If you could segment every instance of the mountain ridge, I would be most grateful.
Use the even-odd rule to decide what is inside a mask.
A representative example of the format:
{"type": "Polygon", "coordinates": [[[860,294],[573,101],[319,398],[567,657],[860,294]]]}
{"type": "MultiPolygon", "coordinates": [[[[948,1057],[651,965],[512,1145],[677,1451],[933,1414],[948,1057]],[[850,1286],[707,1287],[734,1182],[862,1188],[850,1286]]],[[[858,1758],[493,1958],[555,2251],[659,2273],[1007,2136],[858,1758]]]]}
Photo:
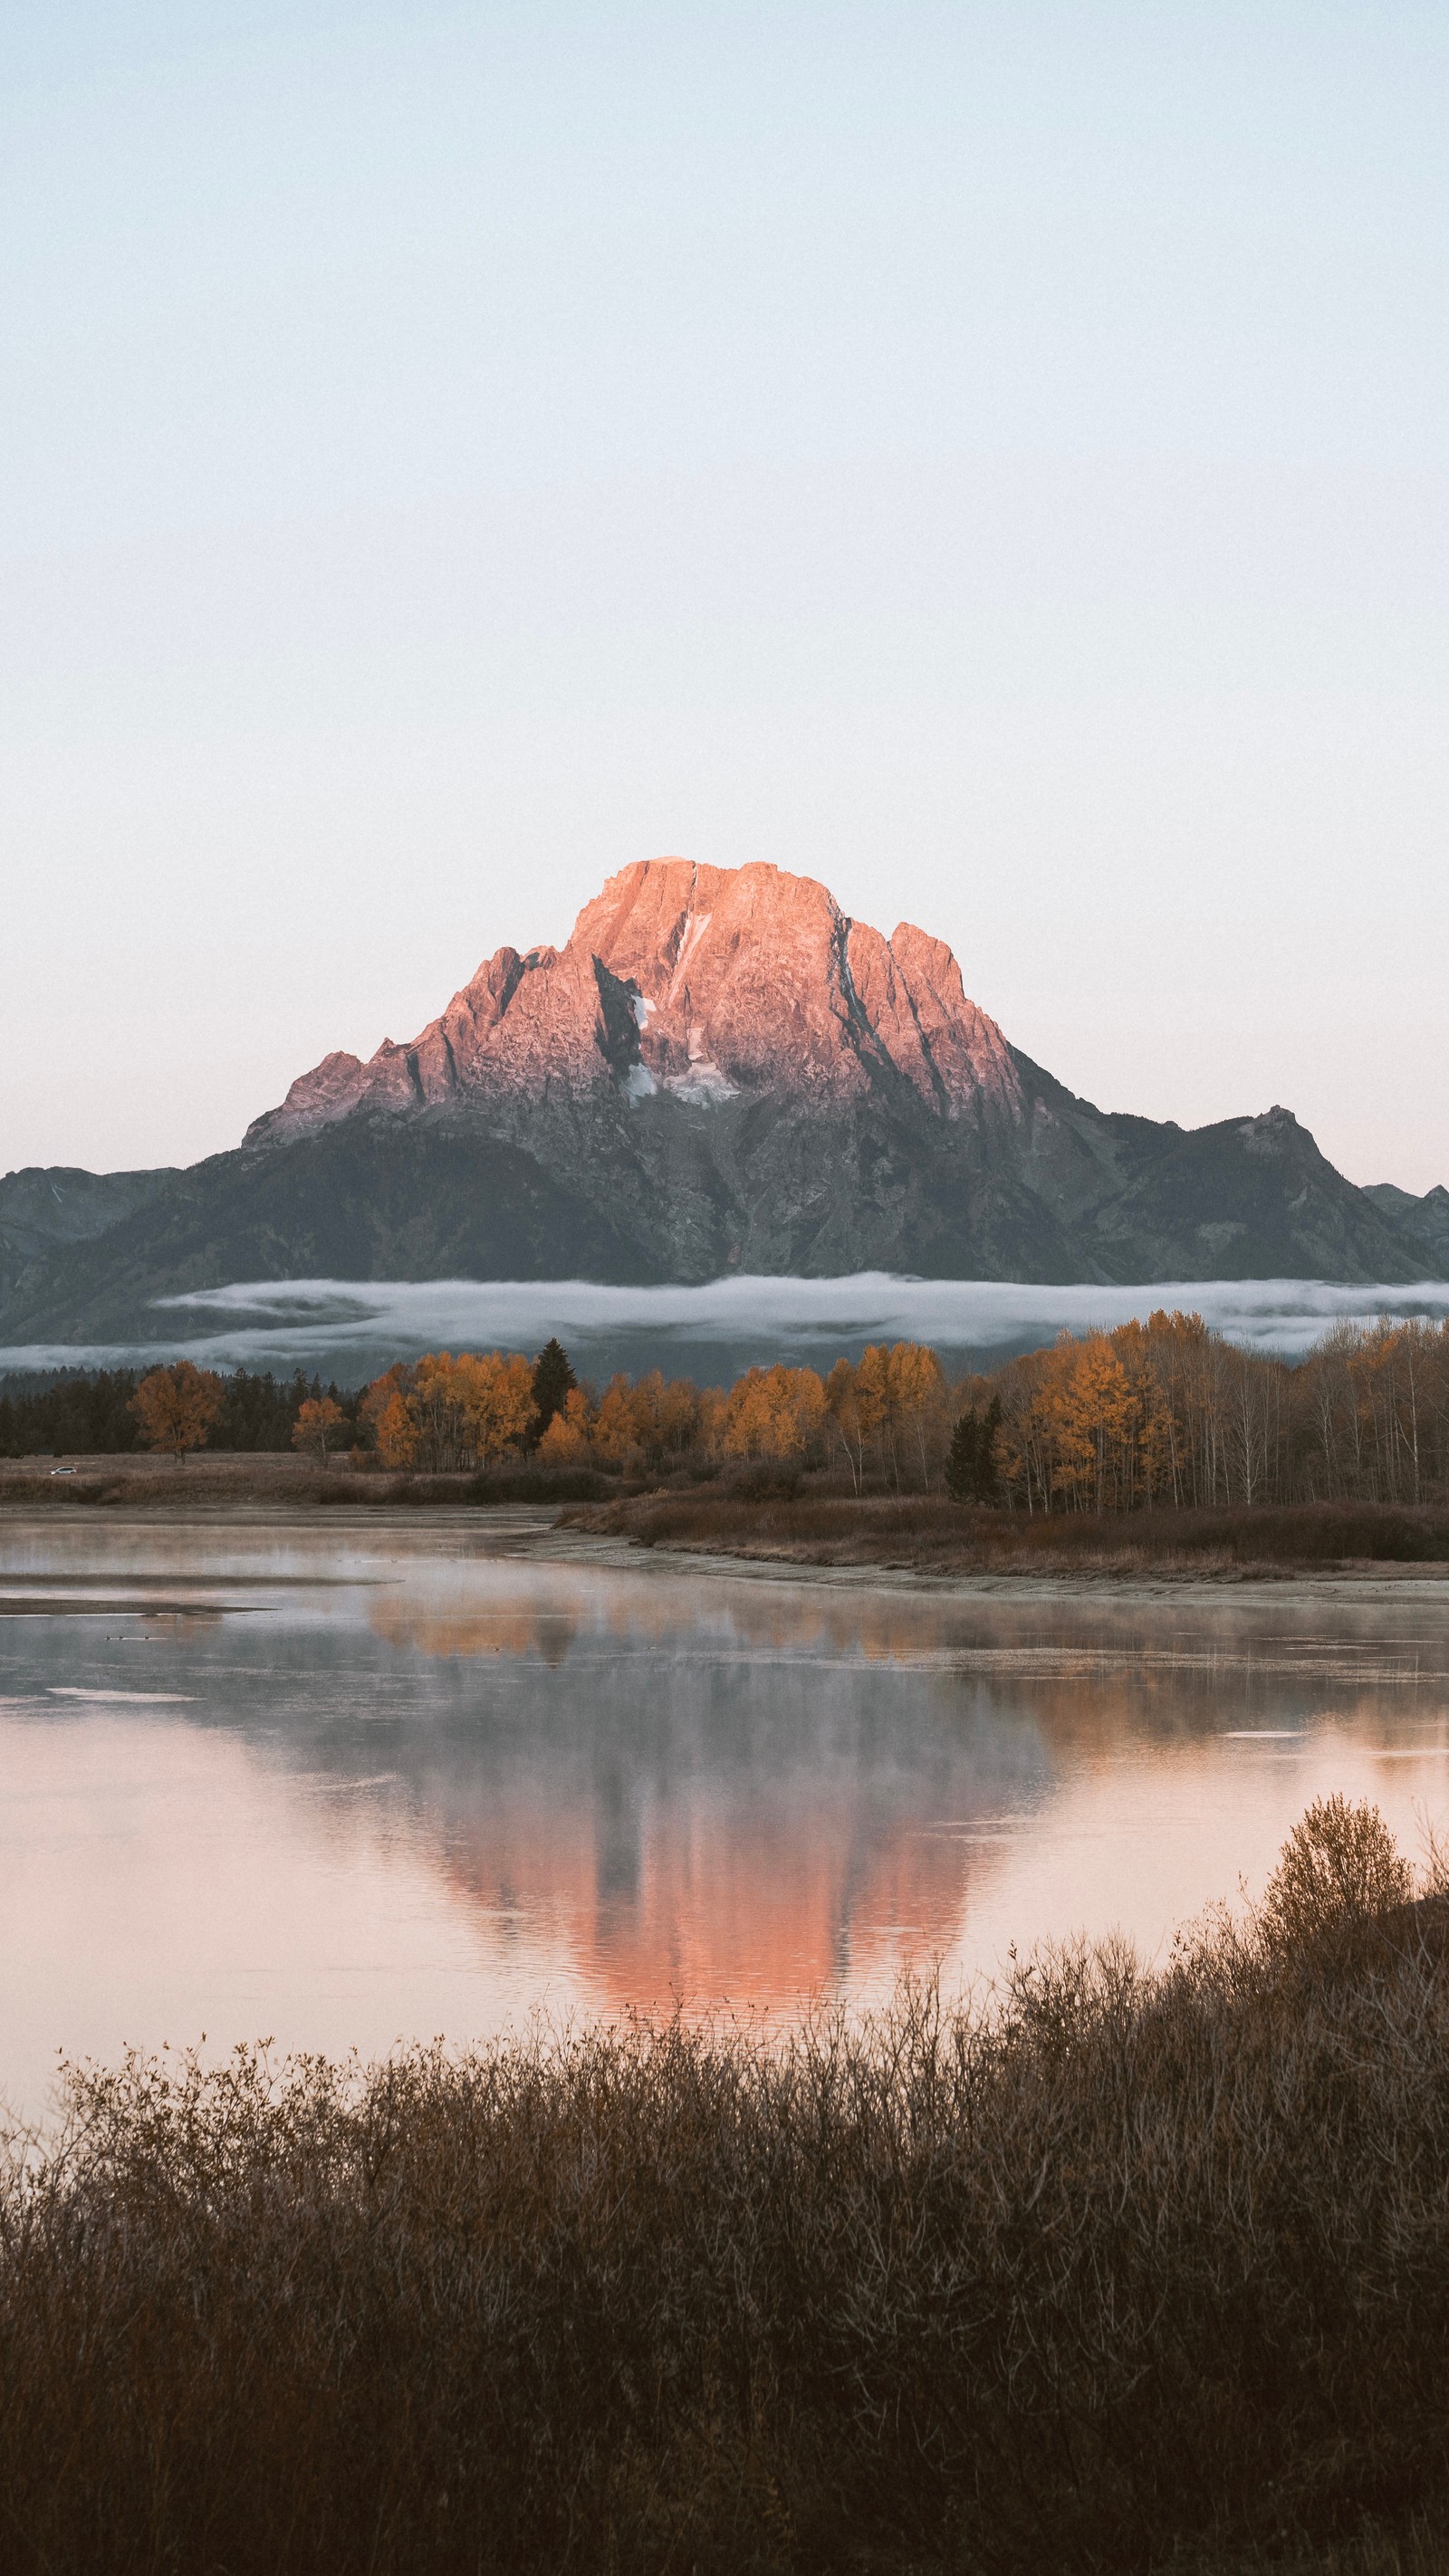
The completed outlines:
{"type": "Polygon", "coordinates": [[[6,1341],[154,1331],[151,1300],[240,1278],[590,1277],[639,1284],[750,1272],[828,1276],[869,1269],[1055,1283],[1298,1276],[1383,1283],[1449,1275],[1449,1193],[1355,1188],[1286,1108],[1194,1129],[1096,1108],[1030,1059],[968,995],[952,949],[907,921],[887,937],[845,915],[821,883],[757,863],[730,871],[674,859],[637,862],[606,882],[562,948],[498,949],[416,1038],[363,1059],[335,1050],[292,1083],[284,1100],[252,1122],[241,1145],[177,1173],[63,1177],[68,1235],[44,1236],[55,1176],[21,1173],[0,1184],[0,1333],[6,1341]]]}

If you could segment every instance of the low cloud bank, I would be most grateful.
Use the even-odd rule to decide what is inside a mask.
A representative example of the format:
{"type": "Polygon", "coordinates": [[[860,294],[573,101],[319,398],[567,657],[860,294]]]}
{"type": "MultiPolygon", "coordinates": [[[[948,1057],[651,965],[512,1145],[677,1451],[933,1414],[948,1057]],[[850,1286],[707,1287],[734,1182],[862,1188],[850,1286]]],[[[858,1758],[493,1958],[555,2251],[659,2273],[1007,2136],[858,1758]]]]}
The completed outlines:
{"type": "Polygon", "coordinates": [[[788,1353],[814,1358],[857,1352],[869,1341],[915,1339],[949,1352],[1000,1356],[1049,1343],[1060,1330],[1113,1326],[1161,1307],[1195,1310],[1230,1338],[1256,1350],[1298,1357],[1332,1324],[1417,1315],[1436,1322],[1449,1314],[1449,1283],[1351,1287],[1318,1281],[1168,1282],[1119,1287],[920,1280],[866,1273],[824,1280],[745,1276],[695,1286],[618,1287],[586,1282],[346,1282],[315,1280],[239,1283],[157,1302],[155,1335],[144,1344],[0,1346],[0,1372],[138,1364],[183,1352],[205,1366],[308,1371],[355,1382],[395,1359],[433,1348],[535,1348],[555,1332],[592,1372],[663,1365],[705,1377],[788,1353]]]}

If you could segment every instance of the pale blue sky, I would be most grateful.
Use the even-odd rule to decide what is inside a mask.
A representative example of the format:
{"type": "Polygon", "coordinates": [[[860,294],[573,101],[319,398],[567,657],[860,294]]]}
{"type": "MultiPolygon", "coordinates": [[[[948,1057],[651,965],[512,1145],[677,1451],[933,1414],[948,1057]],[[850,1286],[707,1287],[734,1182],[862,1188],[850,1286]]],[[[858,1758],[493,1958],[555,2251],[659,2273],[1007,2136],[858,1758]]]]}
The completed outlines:
{"type": "Polygon", "coordinates": [[[0,1003],[0,1164],[180,1160],[226,1145],[322,1051],[411,1034],[498,943],[558,939],[605,875],[636,856],[773,861],[823,877],[850,911],[888,930],[904,915],[953,941],[972,994],[1036,1057],[1102,1104],[1195,1122],[1287,1101],[1356,1179],[1449,1180],[1449,453],[1449,13],[1395,5],[1213,6],[481,6],[72,0],[50,13],[0,0],[0,1003]]]}

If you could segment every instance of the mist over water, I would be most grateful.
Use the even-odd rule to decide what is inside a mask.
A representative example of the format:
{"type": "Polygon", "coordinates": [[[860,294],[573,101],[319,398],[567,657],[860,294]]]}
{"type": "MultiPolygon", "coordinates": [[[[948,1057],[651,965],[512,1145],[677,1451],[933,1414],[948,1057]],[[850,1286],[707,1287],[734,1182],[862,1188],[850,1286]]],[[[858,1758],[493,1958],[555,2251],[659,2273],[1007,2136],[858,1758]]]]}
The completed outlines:
{"type": "Polygon", "coordinates": [[[1113,1326],[1160,1308],[1196,1311],[1230,1338],[1254,1349],[1297,1358],[1332,1324],[1414,1315],[1437,1321],[1449,1314],[1449,1283],[1346,1285],[1312,1280],[1162,1281],[1138,1285],[1051,1285],[918,1279],[866,1273],[823,1280],[739,1275],[696,1286],[609,1286],[591,1282],[291,1280],[235,1283],[157,1302],[154,1335],[143,1344],[40,1344],[0,1347],[0,1372],[141,1364],[184,1352],[203,1366],[307,1371],[354,1383],[427,1349],[512,1347],[533,1351],[554,1333],[593,1375],[660,1367],[707,1382],[726,1381],[745,1367],[785,1357],[824,1365],[875,1340],[924,1340],[959,1360],[987,1363],[1052,1341],[1060,1331],[1113,1326]]]}

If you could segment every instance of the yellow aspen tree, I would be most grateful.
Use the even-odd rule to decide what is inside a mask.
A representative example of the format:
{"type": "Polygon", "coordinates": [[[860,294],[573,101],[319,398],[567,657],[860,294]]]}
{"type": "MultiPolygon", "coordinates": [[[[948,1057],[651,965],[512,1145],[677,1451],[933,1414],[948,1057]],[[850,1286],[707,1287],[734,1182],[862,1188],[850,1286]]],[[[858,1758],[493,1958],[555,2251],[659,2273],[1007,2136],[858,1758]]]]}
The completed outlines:
{"type": "Polygon", "coordinates": [[[832,1367],[824,1383],[824,1391],[827,1421],[836,1446],[844,1456],[849,1467],[855,1494],[859,1496],[864,1473],[865,1428],[858,1396],[858,1370],[843,1355],[832,1367]]]}
{"type": "Polygon", "coordinates": [[[476,1462],[485,1465],[522,1448],[531,1431],[535,1416],[532,1365],[522,1353],[494,1353],[469,1356],[456,1372],[460,1416],[468,1449],[476,1462]]]}
{"type": "Polygon", "coordinates": [[[929,1486],[929,1446],[933,1434],[939,1435],[945,1404],[945,1379],[936,1351],[924,1345],[902,1342],[893,1346],[889,1356],[886,1380],[890,1415],[899,1444],[913,1452],[919,1465],[923,1491],[929,1486]]]}
{"type": "Polygon", "coordinates": [[[553,1415],[540,1441],[538,1454],[541,1460],[552,1466],[573,1466],[586,1462],[590,1448],[591,1410],[584,1390],[576,1388],[569,1391],[561,1408],[553,1415]]]}
{"type": "Polygon", "coordinates": [[[594,1451],[601,1459],[623,1466],[637,1461],[639,1452],[632,1387],[626,1375],[618,1372],[609,1382],[600,1401],[592,1435],[594,1451]]]}
{"type": "Polygon", "coordinates": [[[723,1413],[721,1445],[726,1456],[787,1460],[803,1457],[822,1434],[825,1418],[824,1385],[815,1371],[777,1365],[771,1369],[752,1368],[731,1388],[723,1413]]]}
{"type": "Polygon", "coordinates": [[[291,1444],[295,1449],[316,1451],[325,1459],[339,1444],[339,1437],[346,1419],[341,1407],[331,1396],[306,1399],[300,1407],[291,1434],[291,1444]]]}
{"type": "Polygon", "coordinates": [[[892,1435],[890,1381],[890,1351],[885,1345],[871,1345],[864,1348],[856,1373],[855,1399],[865,1440],[875,1446],[882,1470],[894,1470],[895,1456],[892,1435]]]}
{"type": "Polygon", "coordinates": [[[377,1453],[384,1467],[394,1469],[410,1467],[417,1462],[419,1443],[418,1430],[402,1390],[395,1384],[387,1394],[375,1419],[377,1453]]]}

